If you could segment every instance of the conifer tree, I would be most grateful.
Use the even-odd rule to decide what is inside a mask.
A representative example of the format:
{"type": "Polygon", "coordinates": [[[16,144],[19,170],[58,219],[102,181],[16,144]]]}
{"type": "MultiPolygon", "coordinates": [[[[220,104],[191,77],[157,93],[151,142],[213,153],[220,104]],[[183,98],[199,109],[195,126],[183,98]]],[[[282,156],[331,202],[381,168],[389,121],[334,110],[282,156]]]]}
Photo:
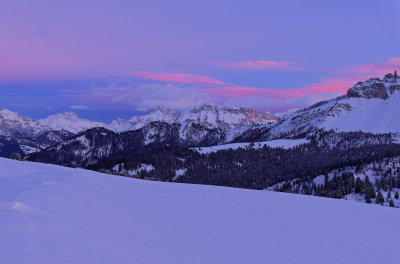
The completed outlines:
{"type": "Polygon", "coordinates": [[[366,193],[365,198],[366,203],[370,204],[371,202],[371,198],[369,194],[370,193],[366,193]]]}
{"type": "Polygon", "coordinates": [[[355,182],[355,193],[360,193],[362,189],[363,184],[360,178],[358,176],[355,182]]]}
{"type": "Polygon", "coordinates": [[[381,192],[379,191],[377,196],[376,199],[376,203],[379,204],[383,205],[384,201],[384,198],[381,192]]]}

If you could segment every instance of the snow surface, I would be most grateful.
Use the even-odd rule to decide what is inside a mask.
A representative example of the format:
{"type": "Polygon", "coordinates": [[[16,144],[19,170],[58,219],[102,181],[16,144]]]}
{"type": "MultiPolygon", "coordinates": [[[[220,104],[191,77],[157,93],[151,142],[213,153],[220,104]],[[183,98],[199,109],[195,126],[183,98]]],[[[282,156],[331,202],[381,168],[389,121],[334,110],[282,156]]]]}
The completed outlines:
{"type": "Polygon", "coordinates": [[[400,235],[400,210],[391,208],[308,196],[218,187],[145,181],[50,165],[0,159],[0,263],[26,264],[37,263],[94,263],[98,264],[120,263],[174,263],[219,263],[291,263],[323,264],[352,263],[400,263],[400,253],[398,246],[400,235]]]}
{"type": "Polygon", "coordinates": [[[187,170],[188,169],[177,169],[179,170],[175,170],[175,176],[173,177],[173,181],[175,181],[181,176],[185,175],[185,174],[187,170]]]}
{"type": "Polygon", "coordinates": [[[350,98],[345,101],[352,106],[352,111],[344,111],[340,116],[336,116],[328,119],[319,126],[322,128],[328,129],[333,129],[337,131],[362,131],[366,132],[377,133],[400,132],[400,93],[396,93],[386,100],[380,99],[350,98]]]}
{"type": "MultiPolygon", "coordinates": [[[[254,146],[253,148],[257,149],[262,147],[267,146],[274,148],[281,148],[288,149],[293,148],[302,144],[306,144],[310,142],[306,139],[277,139],[279,140],[275,140],[260,142],[254,142],[254,146]]],[[[193,150],[195,150],[202,154],[206,154],[219,151],[220,150],[234,149],[233,150],[240,148],[249,148],[251,143],[231,143],[229,144],[212,146],[210,147],[193,148],[193,150]]]]}

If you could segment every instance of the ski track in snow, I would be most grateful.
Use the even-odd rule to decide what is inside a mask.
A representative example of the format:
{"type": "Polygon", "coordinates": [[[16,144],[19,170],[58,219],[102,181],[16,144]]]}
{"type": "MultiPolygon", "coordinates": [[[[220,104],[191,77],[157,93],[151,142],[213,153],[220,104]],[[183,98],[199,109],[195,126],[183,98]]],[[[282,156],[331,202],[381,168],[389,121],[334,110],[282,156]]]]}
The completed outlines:
{"type": "Polygon", "coordinates": [[[0,159],[0,263],[59,263],[105,263],[194,263],[306,263],[311,264],[364,263],[400,263],[400,253],[398,246],[400,239],[400,210],[396,209],[322,198],[289,194],[218,187],[145,181],[50,165],[0,159]]]}

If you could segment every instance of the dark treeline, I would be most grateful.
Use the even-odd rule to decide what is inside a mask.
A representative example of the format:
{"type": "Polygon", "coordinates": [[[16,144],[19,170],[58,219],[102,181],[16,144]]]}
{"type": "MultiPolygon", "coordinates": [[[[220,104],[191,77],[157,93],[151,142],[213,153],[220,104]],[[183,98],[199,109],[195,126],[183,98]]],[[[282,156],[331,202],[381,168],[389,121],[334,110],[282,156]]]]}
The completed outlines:
{"type": "Polygon", "coordinates": [[[337,134],[333,134],[336,140],[331,139],[333,136],[324,135],[326,143],[321,144],[321,134],[318,139],[311,139],[310,144],[302,145],[291,149],[273,148],[268,147],[256,148],[258,143],[254,143],[254,147],[243,148],[235,150],[229,149],[207,154],[201,154],[196,151],[183,148],[166,148],[161,151],[151,152],[141,155],[126,157],[116,157],[89,167],[95,170],[104,169],[109,170],[117,164],[123,164],[123,170],[135,170],[143,164],[151,164],[155,169],[149,172],[145,171],[141,172],[139,177],[165,181],[171,181],[175,176],[175,169],[185,169],[187,173],[175,179],[176,182],[225,186],[254,189],[262,189],[278,183],[294,179],[299,179],[304,182],[311,181],[317,176],[325,174],[335,169],[369,163],[400,155],[400,145],[387,142],[386,136],[382,136],[382,140],[374,136],[364,138],[357,133],[345,133],[346,144],[338,144],[337,134]],[[360,137],[365,142],[371,143],[364,145],[360,144],[360,137]],[[331,144],[336,141],[337,145],[331,144]]]}
{"type": "Polygon", "coordinates": [[[317,183],[311,179],[297,179],[281,183],[274,188],[275,191],[286,192],[318,196],[342,199],[347,195],[352,194],[358,194],[365,199],[365,202],[370,203],[374,201],[375,203],[382,204],[386,201],[390,206],[394,206],[393,199],[399,199],[399,194],[397,189],[400,189],[400,165],[396,160],[395,162],[385,159],[384,161],[378,162],[375,161],[371,164],[372,168],[367,168],[366,164],[359,164],[355,167],[352,167],[337,169],[332,172],[333,176],[329,177],[327,173],[324,176],[324,181],[317,183]],[[375,184],[371,182],[368,176],[363,179],[355,177],[355,173],[359,173],[363,174],[366,169],[373,172],[375,184]],[[386,198],[382,196],[382,191],[386,192],[387,194],[386,198]]]}

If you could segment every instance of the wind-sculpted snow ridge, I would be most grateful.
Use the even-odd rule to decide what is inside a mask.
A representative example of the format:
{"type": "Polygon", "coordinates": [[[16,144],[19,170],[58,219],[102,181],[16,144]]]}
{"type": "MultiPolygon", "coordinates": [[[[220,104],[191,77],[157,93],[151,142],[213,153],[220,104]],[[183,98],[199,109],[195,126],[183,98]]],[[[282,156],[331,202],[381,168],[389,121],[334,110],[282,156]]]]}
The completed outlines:
{"type": "Polygon", "coordinates": [[[400,211],[396,209],[322,198],[289,194],[218,187],[144,181],[102,174],[95,172],[49,165],[0,159],[0,234],[0,263],[40,263],[100,263],[138,264],[151,263],[192,264],[247,263],[251,264],[267,262],[276,264],[299,263],[317,264],[358,263],[370,264],[381,263],[394,264],[399,262],[400,254],[398,248],[400,211]]]}

